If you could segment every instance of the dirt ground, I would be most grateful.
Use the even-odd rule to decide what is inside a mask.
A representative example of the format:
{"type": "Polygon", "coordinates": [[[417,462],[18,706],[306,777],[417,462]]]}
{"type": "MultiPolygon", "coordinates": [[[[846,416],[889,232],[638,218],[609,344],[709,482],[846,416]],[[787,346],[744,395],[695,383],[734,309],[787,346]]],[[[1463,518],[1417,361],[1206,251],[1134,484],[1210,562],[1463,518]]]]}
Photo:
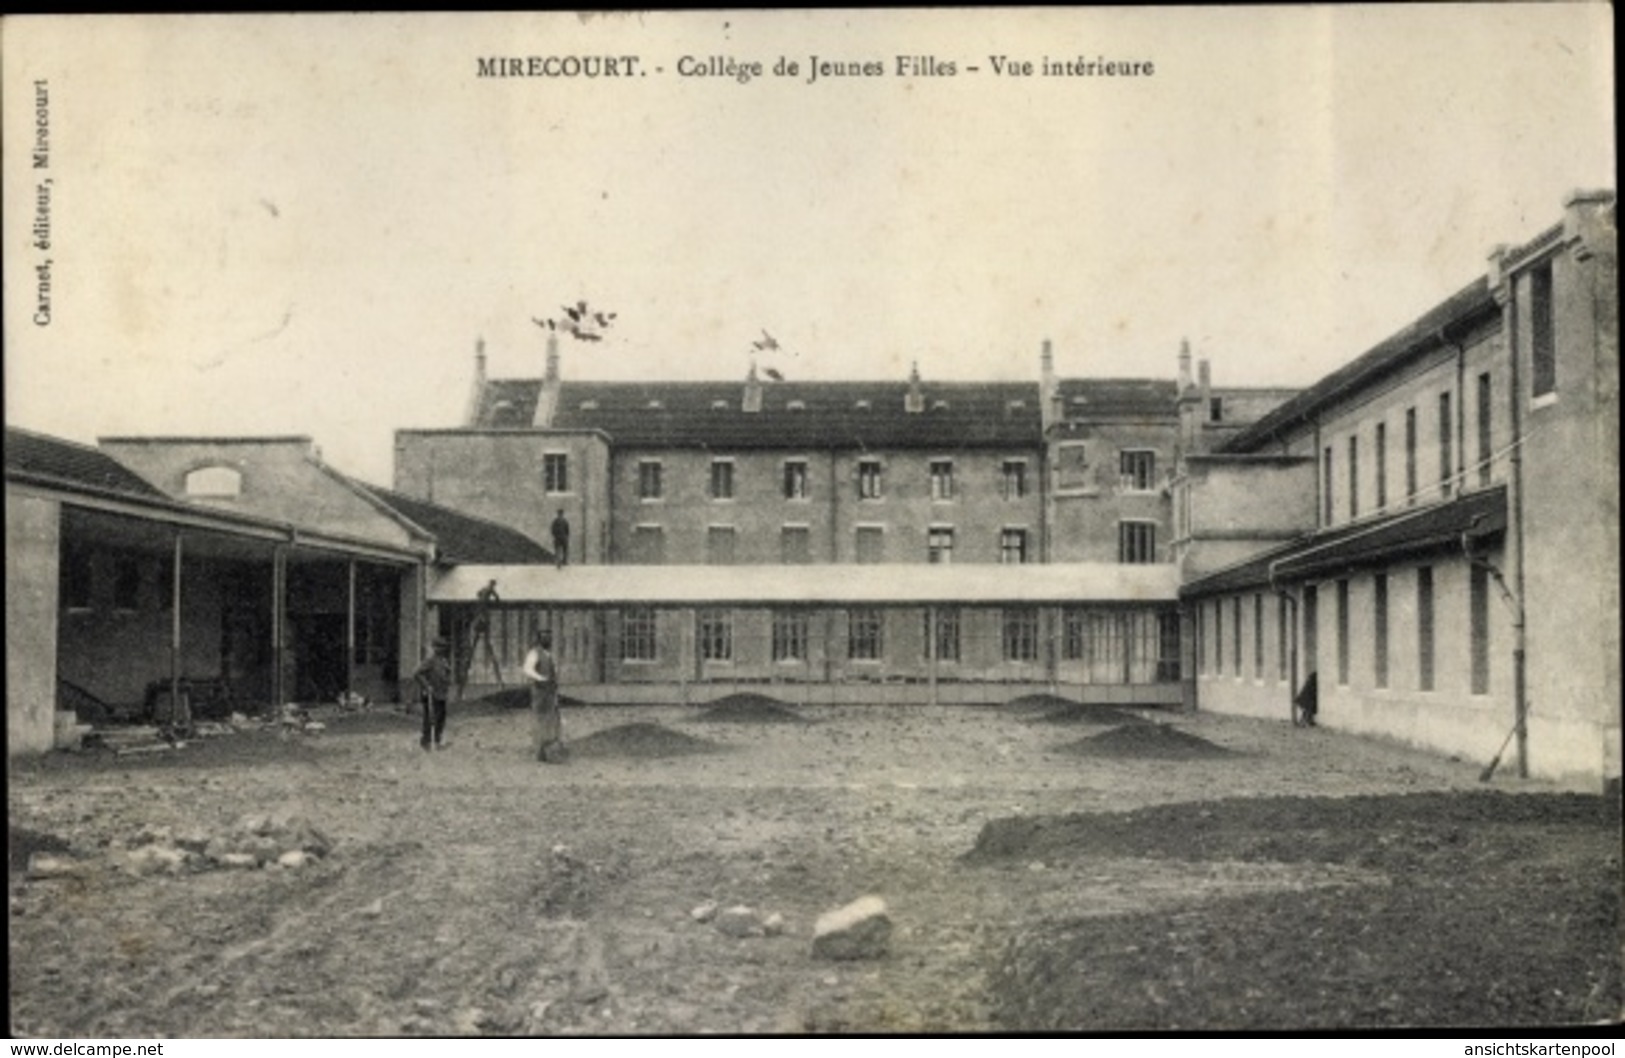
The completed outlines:
{"type": "Polygon", "coordinates": [[[58,754],[10,766],[10,992],[13,1033],[39,1037],[716,1034],[1573,1026],[1616,1020],[1622,1011],[1619,802],[1500,775],[1481,784],[1481,761],[1452,761],[1319,729],[1212,716],[1014,707],[794,707],[741,697],[709,707],[566,707],[572,760],[545,766],[529,760],[528,713],[489,702],[453,705],[448,749],[422,753],[412,718],[386,712],[331,716],[319,735],[249,729],[160,752],[58,754]],[[883,959],[841,962],[812,957],[816,917],[869,893],[884,898],[894,927],[883,959]],[[704,905],[749,907],[763,927],[734,936],[693,914],[704,905]]]}

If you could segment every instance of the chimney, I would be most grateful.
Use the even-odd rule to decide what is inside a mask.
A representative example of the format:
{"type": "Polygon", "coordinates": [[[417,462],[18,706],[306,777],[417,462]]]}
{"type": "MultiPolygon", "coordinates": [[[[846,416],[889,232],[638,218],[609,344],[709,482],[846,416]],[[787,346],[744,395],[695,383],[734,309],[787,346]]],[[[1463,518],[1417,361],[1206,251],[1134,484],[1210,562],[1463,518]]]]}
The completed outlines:
{"type": "Polygon", "coordinates": [[[1604,190],[1574,190],[1564,201],[1563,233],[1565,240],[1573,244],[1573,254],[1578,261],[1589,261],[1601,247],[1605,247],[1615,239],[1614,224],[1609,214],[1615,202],[1615,193],[1604,190]]]}
{"type": "Polygon", "coordinates": [[[487,360],[483,337],[478,337],[476,343],[474,376],[468,403],[465,413],[465,424],[472,427],[480,425],[479,419],[487,382],[487,360]]]}
{"type": "Polygon", "coordinates": [[[1220,417],[1213,414],[1213,399],[1211,393],[1211,367],[1208,359],[1204,358],[1197,361],[1198,373],[1198,389],[1200,400],[1199,410],[1200,421],[1209,422],[1216,422],[1220,417]]]}
{"type": "Polygon", "coordinates": [[[545,372],[539,387],[532,425],[536,427],[546,428],[551,426],[556,412],[560,387],[560,358],[557,335],[549,334],[547,338],[545,372]]]}
{"type": "Polygon", "coordinates": [[[911,414],[924,412],[925,403],[917,361],[912,363],[909,381],[909,385],[905,398],[905,412],[911,414]]]}
{"type": "Polygon", "coordinates": [[[1192,381],[1192,361],[1188,338],[1182,338],[1180,344],[1180,350],[1178,358],[1178,390],[1181,396],[1190,388],[1192,381]]]}
{"type": "Polygon", "coordinates": [[[1041,428],[1046,434],[1050,426],[1060,418],[1059,397],[1054,368],[1054,361],[1051,341],[1045,338],[1041,346],[1040,385],[1040,406],[1041,428]]]}
{"type": "Polygon", "coordinates": [[[753,360],[746,378],[741,410],[748,413],[760,413],[762,406],[763,388],[757,374],[756,365],[753,360]]]}
{"type": "Polygon", "coordinates": [[[1200,394],[1193,383],[1191,357],[1188,339],[1182,339],[1179,355],[1177,406],[1181,452],[1192,453],[1199,451],[1200,424],[1206,413],[1200,394]]]}

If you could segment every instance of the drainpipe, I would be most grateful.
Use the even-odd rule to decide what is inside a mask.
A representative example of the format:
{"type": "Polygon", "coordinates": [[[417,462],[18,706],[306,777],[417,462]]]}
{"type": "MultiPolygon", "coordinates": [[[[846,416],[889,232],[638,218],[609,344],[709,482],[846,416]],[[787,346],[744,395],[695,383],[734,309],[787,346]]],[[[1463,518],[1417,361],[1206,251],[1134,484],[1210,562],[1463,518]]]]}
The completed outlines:
{"type": "Polygon", "coordinates": [[[1528,759],[1525,600],[1525,534],[1521,407],[1521,373],[1519,369],[1517,300],[1511,278],[1500,276],[1499,251],[1496,256],[1497,278],[1506,288],[1505,329],[1510,366],[1511,477],[1512,481],[1511,526],[1514,564],[1513,593],[1514,614],[1513,633],[1514,709],[1517,773],[1520,778],[1528,777],[1528,759]]]}

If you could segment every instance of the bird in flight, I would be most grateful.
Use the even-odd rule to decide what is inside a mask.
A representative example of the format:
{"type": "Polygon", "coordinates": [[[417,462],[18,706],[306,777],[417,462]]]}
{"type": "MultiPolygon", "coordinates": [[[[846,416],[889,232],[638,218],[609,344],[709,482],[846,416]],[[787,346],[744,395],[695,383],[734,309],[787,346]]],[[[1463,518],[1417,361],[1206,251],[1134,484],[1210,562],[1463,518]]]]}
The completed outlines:
{"type": "Polygon", "coordinates": [[[769,367],[763,370],[764,375],[769,379],[776,382],[780,382],[784,381],[783,375],[776,369],[769,367]]]}
{"type": "Polygon", "coordinates": [[[762,338],[753,342],[753,347],[760,352],[779,351],[781,347],[778,342],[770,333],[763,329],[762,334],[762,338]]]}
{"type": "Polygon", "coordinates": [[[563,316],[557,319],[531,318],[536,325],[550,331],[563,331],[582,341],[602,341],[601,332],[609,327],[618,315],[614,312],[594,311],[584,299],[575,304],[562,306],[563,316]]]}

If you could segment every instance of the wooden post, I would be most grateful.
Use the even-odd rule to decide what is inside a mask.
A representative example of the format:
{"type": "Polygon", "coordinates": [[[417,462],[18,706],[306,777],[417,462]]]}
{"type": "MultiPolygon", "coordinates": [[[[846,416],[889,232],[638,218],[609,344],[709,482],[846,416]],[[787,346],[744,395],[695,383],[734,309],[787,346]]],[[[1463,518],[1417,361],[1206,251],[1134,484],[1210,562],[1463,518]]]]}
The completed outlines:
{"type": "Polygon", "coordinates": [[[272,695],[274,708],[280,713],[285,697],[284,660],[285,646],[284,641],[286,569],[286,546],[279,543],[273,547],[271,632],[272,642],[272,695]]]}
{"type": "Polygon", "coordinates": [[[928,671],[931,706],[940,705],[939,697],[938,634],[938,610],[933,604],[926,608],[926,624],[928,671]]]}
{"type": "Polygon", "coordinates": [[[353,558],[347,562],[346,656],[346,674],[345,689],[347,693],[355,693],[355,657],[357,642],[356,599],[357,577],[357,566],[353,558]]]}
{"type": "Polygon", "coordinates": [[[170,722],[172,726],[189,726],[190,714],[188,709],[184,722],[180,714],[181,704],[181,666],[182,634],[181,603],[183,546],[181,531],[176,529],[173,541],[171,589],[172,593],[171,608],[170,679],[170,722]]]}

